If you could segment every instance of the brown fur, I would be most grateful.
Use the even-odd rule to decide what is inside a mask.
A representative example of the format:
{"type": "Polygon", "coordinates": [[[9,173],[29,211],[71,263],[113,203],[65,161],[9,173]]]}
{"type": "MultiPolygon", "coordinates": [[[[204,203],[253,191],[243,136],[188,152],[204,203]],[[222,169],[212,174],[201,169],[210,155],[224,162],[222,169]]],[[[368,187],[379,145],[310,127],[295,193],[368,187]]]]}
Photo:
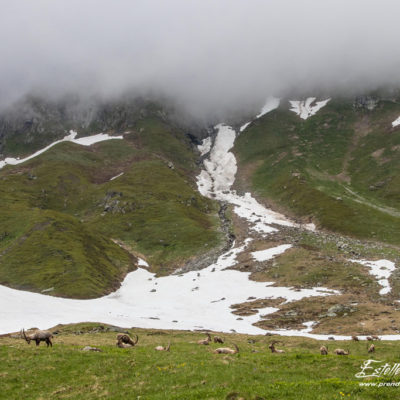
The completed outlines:
{"type": "Polygon", "coordinates": [[[285,353],[285,351],[283,350],[279,350],[275,348],[275,344],[279,342],[275,341],[273,342],[269,345],[269,349],[270,349],[272,353],[285,353]]]}
{"type": "Polygon", "coordinates": [[[138,337],[136,334],[136,341],[133,341],[131,337],[127,334],[121,334],[121,333],[117,335],[117,339],[118,343],[119,341],[123,343],[123,344],[127,344],[133,347],[134,346],[138,343],[138,337]]]}
{"type": "Polygon", "coordinates": [[[37,330],[33,333],[27,335],[24,330],[23,328],[21,332],[21,336],[25,339],[28,344],[30,344],[30,341],[35,341],[37,347],[40,343],[42,341],[46,342],[48,348],[50,345],[52,348],[52,343],[51,338],[53,338],[53,334],[49,331],[37,330]]]}
{"type": "Polygon", "coordinates": [[[372,353],[375,352],[375,348],[374,344],[371,344],[371,346],[369,346],[368,351],[368,353],[372,353]]]}
{"type": "Polygon", "coordinates": [[[348,351],[343,350],[345,349],[335,349],[334,352],[337,355],[348,355],[351,353],[348,351]]]}
{"type": "Polygon", "coordinates": [[[355,341],[359,341],[359,338],[356,336],[352,336],[352,340],[355,341]]]}
{"type": "Polygon", "coordinates": [[[222,344],[224,343],[224,339],[218,336],[214,336],[213,341],[214,339],[214,343],[218,343],[222,344]]]}
{"type": "Polygon", "coordinates": [[[323,346],[320,347],[320,351],[321,355],[327,355],[328,353],[328,349],[327,347],[323,345],[323,346]]]}
{"type": "Polygon", "coordinates": [[[209,345],[209,344],[212,340],[210,334],[208,333],[206,333],[207,337],[207,339],[203,339],[198,341],[197,343],[201,345],[209,345]]]}

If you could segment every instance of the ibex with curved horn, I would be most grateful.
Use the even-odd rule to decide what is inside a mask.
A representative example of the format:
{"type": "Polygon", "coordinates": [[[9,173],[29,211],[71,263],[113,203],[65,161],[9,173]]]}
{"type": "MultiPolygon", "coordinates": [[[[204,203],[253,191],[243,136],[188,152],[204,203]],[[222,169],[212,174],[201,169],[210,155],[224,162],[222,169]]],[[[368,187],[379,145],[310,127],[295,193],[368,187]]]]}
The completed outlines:
{"type": "Polygon", "coordinates": [[[280,342],[276,341],[275,341],[273,342],[269,345],[269,349],[270,349],[272,353],[285,353],[285,351],[283,350],[279,350],[275,348],[275,344],[280,342]]]}
{"type": "MultiPolygon", "coordinates": [[[[138,337],[139,336],[135,335],[136,339],[136,341],[133,341],[131,337],[127,334],[123,334],[121,333],[117,335],[117,342],[121,342],[123,344],[130,345],[128,346],[124,346],[122,347],[127,347],[131,346],[131,347],[135,346],[138,342],[138,337]]],[[[119,347],[121,347],[120,345],[119,347]]],[[[118,343],[117,344],[118,346],[118,343]]]]}
{"type": "Polygon", "coordinates": [[[170,342],[169,342],[167,347],[161,346],[159,346],[155,347],[155,350],[160,351],[168,351],[169,353],[170,349],[170,342]]]}
{"type": "Polygon", "coordinates": [[[50,346],[52,347],[52,343],[51,338],[53,338],[53,334],[51,332],[42,330],[37,330],[33,333],[27,335],[24,330],[23,328],[21,331],[21,335],[29,345],[31,341],[35,341],[37,346],[39,345],[41,341],[47,342],[46,343],[48,348],[50,346]]]}
{"type": "Polygon", "coordinates": [[[228,347],[224,348],[218,348],[213,351],[214,353],[219,354],[234,354],[239,353],[239,349],[237,345],[235,344],[232,345],[236,348],[234,349],[228,347]]]}
{"type": "Polygon", "coordinates": [[[209,344],[212,340],[210,334],[208,333],[206,333],[207,337],[207,339],[203,339],[198,341],[197,343],[201,345],[209,345],[209,344]]]}

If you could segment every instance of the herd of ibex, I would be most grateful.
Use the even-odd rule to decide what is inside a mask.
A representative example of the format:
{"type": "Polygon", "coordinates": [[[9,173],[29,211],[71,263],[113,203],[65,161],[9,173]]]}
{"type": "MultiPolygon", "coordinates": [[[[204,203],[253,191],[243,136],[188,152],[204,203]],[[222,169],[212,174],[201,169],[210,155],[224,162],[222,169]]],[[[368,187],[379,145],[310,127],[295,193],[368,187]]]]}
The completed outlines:
{"type": "MultiPolygon", "coordinates": [[[[38,347],[41,341],[46,342],[47,347],[52,346],[52,341],[53,335],[51,332],[44,330],[36,330],[35,332],[27,334],[23,328],[20,333],[22,338],[25,339],[28,344],[32,341],[34,341],[38,347]]],[[[127,333],[119,333],[117,336],[117,341],[116,346],[120,348],[130,348],[136,346],[139,340],[137,334],[134,341],[127,333]]],[[[216,343],[224,343],[224,339],[219,336],[214,336],[213,340],[208,332],[206,332],[207,338],[197,341],[197,344],[202,345],[208,345],[213,341],[216,343]]],[[[234,348],[224,347],[216,348],[213,352],[217,354],[234,354],[239,353],[239,349],[237,345],[233,344],[234,348]]],[[[268,346],[272,353],[285,353],[285,351],[277,348],[274,346],[280,341],[274,341],[268,346]]],[[[338,348],[332,352],[337,355],[349,355],[351,351],[338,348]]],[[[156,346],[154,350],[170,352],[170,341],[167,346],[156,346]]],[[[328,346],[324,345],[320,347],[320,355],[328,355],[328,346]]],[[[380,340],[379,336],[374,335],[366,337],[366,341],[380,340]]],[[[372,353],[375,352],[375,345],[371,344],[367,349],[368,353],[372,353]]],[[[358,336],[352,336],[352,341],[359,341],[358,336]]]]}

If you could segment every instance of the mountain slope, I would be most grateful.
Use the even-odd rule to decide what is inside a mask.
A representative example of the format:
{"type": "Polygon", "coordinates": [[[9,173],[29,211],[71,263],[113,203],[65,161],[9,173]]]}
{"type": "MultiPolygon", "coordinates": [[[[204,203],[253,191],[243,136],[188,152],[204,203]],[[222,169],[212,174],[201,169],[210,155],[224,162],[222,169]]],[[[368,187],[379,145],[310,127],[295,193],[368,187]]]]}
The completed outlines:
{"type": "Polygon", "coordinates": [[[127,272],[135,266],[135,254],[147,258],[155,271],[166,273],[184,265],[188,261],[223,244],[223,236],[220,231],[217,204],[199,195],[194,187],[193,176],[196,170],[196,157],[189,140],[182,131],[170,125],[158,116],[151,114],[138,120],[136,127],[124,135],[124,140],[105,141],[88,147],[66,142],[55,146],[36,158],[15,166],[7,166],[0,171],[0,193],[3,203],[0,213],[2,232],[0,243],[0,284],[36,291],[51,289],[50,294],[71,297],[96,297],[114,290],[127,272]]]}
{"type": "Polygon", "coordinates": [[[307,221],[312,219],[319,227],[360,238],[375,239],[395,244],[400,244],[400,157],[400,128],[393,128],[391,123],[400,115],[400,104],[381,100],[373,110],[361,107],[349,100],[332,100],[315,115],[305,120],[289,110],[288,101],[282,101],[280,108],[253,122],[237,140],[234,149],[239,159],[238,187],[251,188],[258,196],[280,206],[284,211],[307,221]]]}

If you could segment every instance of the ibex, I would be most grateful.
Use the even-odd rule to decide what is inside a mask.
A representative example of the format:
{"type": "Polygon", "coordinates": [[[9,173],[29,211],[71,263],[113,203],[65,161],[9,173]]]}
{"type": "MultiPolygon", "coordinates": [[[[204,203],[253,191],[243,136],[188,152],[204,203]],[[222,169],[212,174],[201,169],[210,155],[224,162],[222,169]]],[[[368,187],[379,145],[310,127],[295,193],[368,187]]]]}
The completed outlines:
{"type": "Polygon", "coordinates": [[[371,338],[374,340],[380,340],[379,336],[375,335],[371,335],[371,338]]]}
{"type": "Polygon", "coordinates": [[[201,345],[209,345],[209,344],[212,340],[210,334],[208,333],[206,333],[207,337],[207,339],[203,339],[198,341],[197,343],[201,345]]]}
{"type": "Polygon", "coordinates": [[[222,348],[218,348],[213,351],[214,353],[219,354],[234,354],[239,353],[239,349],[237,345],[235,344],[232,345],[236,348],[234,349],[228,347],[222,348]]]}
{"type": "Polygon", "coordinates": [[[33,333],[26,335],[24,329],[22,329],[21,334],[28,344],[30,344],[30,341],[35,341],[37,346],[39,345],[41,341],[47,342],[46,343],[48,348],[50,346],[52,347],[52,343],[51,338],[53,338],[53,334],[49,331],[37,330],[33,333]]]}
{"type": "Polygon", "coordinates": [[[320,347],[320,351],[321,355],[328,355],[328,347],[327,347],[323,345],[323,346],[320,347]]]}
{"type": "Polygon", "coordinates": [[[219,343],[223,344],[224,343],[224,339],[218,336],[214,336],[213,341],[214,339],[214,343],[219,343]]]}
{"type": "Polygon", "coordinates": [[[277,341],[272,342],[269,346],[269,350],[270,349],[272,353],[285,353],[285,351],[283,350],[279,350],[275,348],[275,344],[279,342],[277,341]]]}
{"type": "Polygon", "coordinates": [[[335,349],[334,352],[337,355],[349,355],[350,352],[348,351],[343,350],[345,349],[335,349]]]}
{"type": "Polygon", "coordinates": [[[374,344],[371,344],[368,349],[368,353],[372,353],[375,352],[375,348],[374,344]]]}
{"type": "Polygon", "coordinates": [[[159,346],[155,347],[155,350],[160,351],[168,351],[169,353],[170,349],[170,342],[169,342],[167,347],[159,346]]]}
{"type": "Polygon", "coordinates": [[[351,337],[353,341],[359,341],[359,338],[357,336],[353,336],[351,337]]]}
{"type": "Polygon", "coordinates": [[[130,344],[123,343],[121,340],[118,340],[116,344],[117,347],[122,348],[129,348],[134,347],[130,344]]]}
{"type": "Polygon", "coordinates": [[[135,343],[132,339],[128,334],[123,334],[121,333],[117,335],[117,341],[123,343],[123,344],[127,344],[133,347],[134,346],[138,343],[138,337],[136,334],[136,339],[135,343]]]}
{"type": "Polygon", "coordinates": [[[371,341],[374,339],[370,336],[367,336],[366,339],[367,341],[371,341]]]}

